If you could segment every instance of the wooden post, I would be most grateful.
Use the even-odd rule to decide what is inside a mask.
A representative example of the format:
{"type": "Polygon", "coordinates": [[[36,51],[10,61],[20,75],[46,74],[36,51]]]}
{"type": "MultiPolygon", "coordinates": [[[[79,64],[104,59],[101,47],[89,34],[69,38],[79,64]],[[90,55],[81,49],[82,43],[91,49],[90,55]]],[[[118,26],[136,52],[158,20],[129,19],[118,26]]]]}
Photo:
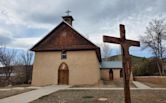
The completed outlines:
{"type": "Polygon", "coordinates": [[[113,37],[107,36],[103,36],[103,40],[104,42],[113,43],[120,44],[121,46],[122,57],[123,69],[123,73],[124,87],[124,91],[125,103],[131,103],[130,88],[130,81],[131,65],[131,59],[129,53],[129,47],[132,46],[140,46],[140,42],[139,41],[127,40],[126,41],[125,32],[125,26],[121,24],[120,25],[120,38],[113,37]]]}

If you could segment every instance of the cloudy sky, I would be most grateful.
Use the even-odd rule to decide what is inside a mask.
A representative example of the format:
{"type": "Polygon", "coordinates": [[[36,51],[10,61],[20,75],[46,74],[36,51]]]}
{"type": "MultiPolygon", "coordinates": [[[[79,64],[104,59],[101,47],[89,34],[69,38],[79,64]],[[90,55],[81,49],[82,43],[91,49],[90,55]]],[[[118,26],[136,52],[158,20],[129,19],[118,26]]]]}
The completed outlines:
{"type": "MultiPolygon", "coordinates": [[[[61,22],[62,20],[61,16],[67,15],[64,13],[68,9],[72,11],[71,14],[74,18],[73,27],[82,34],[87,37],[93,42],[97,44],[102,44],[102,35],[108,35],[112,36],[119,37],[119,24],[126,24],[126,36],[128,39],[139,40],[140,35],[144,35],[145,29],[147,25],[148,27],[148,22],[155,18],[166,18],[166,0],[107,0],[0,0],[0,43],[5,44],[7,47],[23,49],[29,49],[43,37],[51,30],[61,22]]],[[[146,56],[146,57],[150,56],[149,51],[141,51],[140,48],[133,47],[130,50],[132,54],[140,56],[146,56]]],[[[114,51],[114,53],[119,50],[119,46],[115,45],[110,45],[114,51]]]]}

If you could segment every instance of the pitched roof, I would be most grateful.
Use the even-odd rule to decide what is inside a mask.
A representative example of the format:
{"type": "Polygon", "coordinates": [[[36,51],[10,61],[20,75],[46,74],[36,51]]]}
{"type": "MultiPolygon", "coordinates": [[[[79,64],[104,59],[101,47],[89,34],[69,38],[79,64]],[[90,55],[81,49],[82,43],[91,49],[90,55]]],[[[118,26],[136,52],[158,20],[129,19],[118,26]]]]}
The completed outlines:
{"type": "Polygon", "coordinates": [[[100,61],[101,61],[101,57],[100,48],[87,39],[83,36],[71,26],[67,23],[68,22],[63,21],[62,22],[42,39],[35,45],[33,46],[31,50],[34,51],[58,51],[65,50],[69,51],[74,50],[95,50],[97,54],[97,56],[99,60],[100,61]]]}
{"type": "Polygon", "coordinates": [[[123,68],[122,63],[122,61],[102,61],[100,67],[103,68],[109,69],[120,68],[120,69],[123,68]]]}

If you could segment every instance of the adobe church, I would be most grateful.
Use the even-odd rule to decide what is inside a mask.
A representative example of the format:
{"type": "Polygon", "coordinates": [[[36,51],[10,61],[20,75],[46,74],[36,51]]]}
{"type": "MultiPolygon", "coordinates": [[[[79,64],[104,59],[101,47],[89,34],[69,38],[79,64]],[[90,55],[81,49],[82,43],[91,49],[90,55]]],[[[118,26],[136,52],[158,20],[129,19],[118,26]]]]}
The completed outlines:
{"type": "Polygon", "coordinates": [[[100,69],[101,67],[101,57],[100,48],[87,39],[72,27],[73,17],[69,15],[65,16],[63,16],[63,21],[34,46],[31,50],[35,52],[35,59],[34,61],[33,68],[32,85],[40,86],[44,85],[55,84],[79,85],[84,84],[96,84],[100,81],[101,77],[100,69]]]}

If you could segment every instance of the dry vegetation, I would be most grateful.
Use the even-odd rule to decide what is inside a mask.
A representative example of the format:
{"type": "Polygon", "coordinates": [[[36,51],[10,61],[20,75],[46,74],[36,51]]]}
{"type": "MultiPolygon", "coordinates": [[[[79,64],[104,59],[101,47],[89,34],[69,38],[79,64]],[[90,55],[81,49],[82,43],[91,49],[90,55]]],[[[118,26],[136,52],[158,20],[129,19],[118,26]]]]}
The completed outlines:
{"type": "Polygon", "coordinates": [[[23,90],[10,90],[4,91],[0,91],[0,99],[8,97],[19,94],[33,90],[34,89],[25,89],[23,90]]]}
{"type": "MultiPolygon", "coordinates": [[[[64,91],[59,91],[46,96],[42,97],[39,99],[32,102],[30,103],[124,103],[123,95],[123,91],[121,90],[62,90],[64,91]],[[106,98],[109,100],[103,101],[99,101],[98,99],[102,97],[102,98],[106,98]]],[[[132,99],[132,103],[166,103],[166,90],[161,91],[157,90],[133,90],[132,92],[131,90],[132,99]]]]}
{"type": "Polygon", "coordinates": [[[159,84],[155,83],[147,82],[141,82],[144,84],[152,88],[166,88],[166,83],[159,83],[161,84],[157,83],[159,84]]]}

